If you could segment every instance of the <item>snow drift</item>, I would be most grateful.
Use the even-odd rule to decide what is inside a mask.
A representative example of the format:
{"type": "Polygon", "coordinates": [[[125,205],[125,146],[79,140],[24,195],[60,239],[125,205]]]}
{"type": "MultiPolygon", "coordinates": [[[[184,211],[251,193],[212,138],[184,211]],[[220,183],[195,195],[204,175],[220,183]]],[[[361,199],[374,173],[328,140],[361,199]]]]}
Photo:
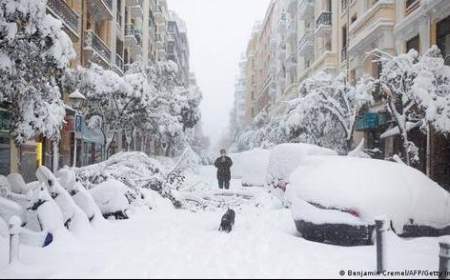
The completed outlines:
{"type": "MultiPolygon", "coordinates": [[[[393,229],[400,235],[406,225],[414,225],[427,226],[435,228],[443,228],[450,225],[450,196],[444,189],[417,170],[407,166],[391,162],[369,159],[332,156],[325,157],[321,156],[314,156],[307,159],[291,176],[286,195],[289,201],[293,204],[292,208],[294,219],[298,219],[305,216],[298,204],[302,201],[318,204],[328,209],[338,209],[358,217],[365,222],[372,223],[376,217],[382,216],[392,220],[393,229]]],[[[314,214],[308,219],[317,219],[314,214]]]]}

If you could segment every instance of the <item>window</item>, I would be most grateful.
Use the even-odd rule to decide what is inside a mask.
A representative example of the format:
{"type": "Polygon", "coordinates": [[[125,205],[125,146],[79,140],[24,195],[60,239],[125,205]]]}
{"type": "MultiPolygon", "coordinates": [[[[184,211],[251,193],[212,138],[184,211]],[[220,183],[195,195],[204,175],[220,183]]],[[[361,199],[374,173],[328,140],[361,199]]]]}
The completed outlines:
{"type": "Polygon", "coordinates": [[[408,41],[407,40],[406,47],[406,51],[408,52],[413,49],[420,53],[420,37],[418,34],[417,36],[413,38],[408,41]]]}
{"type": "Polygon", "coordinates": [[[441,51],[445,59],[446,64],[450,66],[450,16],[448,17],[437,24],[437,44],[441,51]]]}
{"type": "Polygon", "coordinates": [[[342,47],[341,60],[343,61],[347,59],[347,45],[348,41],[347,26],[345,25],[342,29],[342,47]]]}
{"type": "Polygon", "coordinates": [[[10,139],[8,135],[4,134],[0,134],[0,175],[5,175],[5,176],[9,175],[10,171],[10,139]]]}

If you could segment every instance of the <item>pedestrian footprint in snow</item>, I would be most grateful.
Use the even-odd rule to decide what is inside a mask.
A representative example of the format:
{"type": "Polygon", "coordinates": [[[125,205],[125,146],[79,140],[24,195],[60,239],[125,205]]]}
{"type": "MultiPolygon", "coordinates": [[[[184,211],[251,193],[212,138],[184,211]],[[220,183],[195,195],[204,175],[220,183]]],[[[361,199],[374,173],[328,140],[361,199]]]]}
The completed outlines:
{"type": "Polygon", "coordinates": [[[218,170],[217,173],[219,188],[228,190],[230,188],[231,174],[231,168],[233,164],[231,158],[227,156],[227,153],[225,149],[222,149],[220,152],[221,156],[215,161],[215,165],[218,170]]]}

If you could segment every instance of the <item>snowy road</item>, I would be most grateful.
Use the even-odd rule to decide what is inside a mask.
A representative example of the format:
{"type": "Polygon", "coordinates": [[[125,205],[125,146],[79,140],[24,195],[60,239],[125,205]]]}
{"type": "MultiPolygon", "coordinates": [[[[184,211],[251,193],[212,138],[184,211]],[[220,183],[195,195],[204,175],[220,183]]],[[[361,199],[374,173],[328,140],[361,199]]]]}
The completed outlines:
{"type": "MultiPolygon", "coordinates": [[[[130,220],[106,225],[92,233],[75,237],[64,233],[52,247],[42,250],[23,248],[21,259],[24,264],[1,271],[0,278],[19,277],[41,277],[120,278],[180,278],[235,278],[239,277],[260,278],[338,277],[341,270],[367,271],[375,268],[375,247],[346,248],[330,246],[308,242],[297,235],[289,210],[274,209],[267,205],[263,207],[255,207],[255,200],[250,200],[238,210],[235,230],[230,234],[219,233],[217,229],[223,210],[194,212],[161,208],[148,212],[140,213],[130,220]]],[[[438,264],[438,254],[437,239],[423,239],[406,242],[394,239],[389,241],[397,244],[389,247],[389,269],[436,269],[438,264]]],[[[203,178],[210,183],[211,191],[215,191],[214,175],[211,168],[202,169],[203,178]]],[[[232,187],[234,191],[251,193],[258,197],[258,193],[262,194],[262,189],[241,189],[239,180],[235,180],[232,187]]],[[[0,267],[5,267],[7,255],[3,251],[0,260],[0,267]]]]}

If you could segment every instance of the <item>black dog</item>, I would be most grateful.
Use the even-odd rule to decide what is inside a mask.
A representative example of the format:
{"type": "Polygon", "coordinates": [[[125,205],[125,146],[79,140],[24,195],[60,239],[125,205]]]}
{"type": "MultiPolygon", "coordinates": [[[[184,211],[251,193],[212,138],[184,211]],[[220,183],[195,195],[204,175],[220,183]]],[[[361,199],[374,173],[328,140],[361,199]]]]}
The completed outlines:
{"type": "Polygon", "coordinates": [[[219,231],[223,231],[229,233],[231,232],[235,222],[235,218],[236,214],[234,210],[230,209],[228,209],[228,211],[223,215],[219,229],[219,231]]]}

